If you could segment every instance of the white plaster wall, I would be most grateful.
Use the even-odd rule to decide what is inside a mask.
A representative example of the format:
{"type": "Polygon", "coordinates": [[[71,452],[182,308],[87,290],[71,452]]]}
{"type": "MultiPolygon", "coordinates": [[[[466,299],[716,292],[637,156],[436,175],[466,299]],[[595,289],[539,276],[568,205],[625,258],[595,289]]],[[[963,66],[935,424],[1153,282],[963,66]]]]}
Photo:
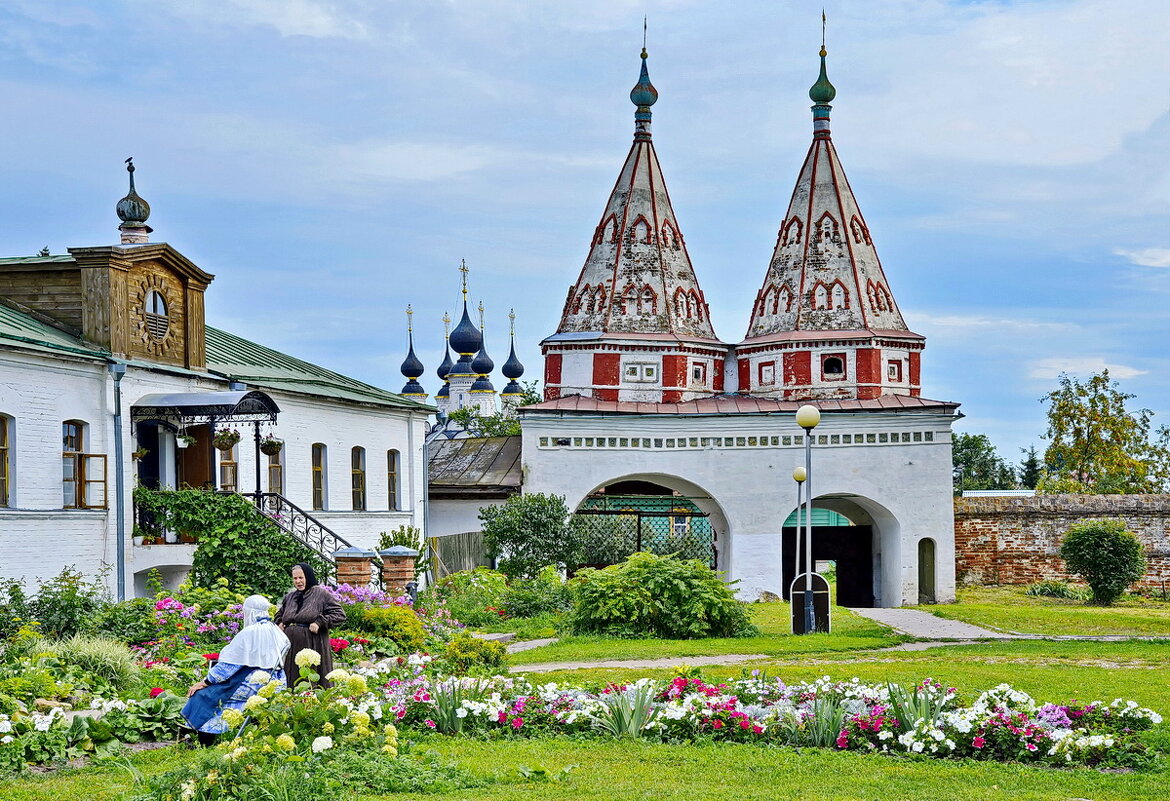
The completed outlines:
{"type": "MultiPolygon", "coordinates": [[[[796,502],[791,470],[804,462],[799,430],[791,415],[683,416],[549,416],[527,413],[523,416],[525,491],[563,494],[574,509],[589,492],[623,477],[643,476],[670,486],[661,476],[679,477],[712,497],[708,511],[717,510],[726,521],[726,532],[712,519],[721,540],[720,567],[739,583],[740,596],[755,600],[762,591],[779,592],[779,531],[796,502]],[[689,437],[771,436],[793,436],[792,446],[677,448],[653,447],[653,438],[689,437]],[[652,448],[540,447],[540,438],[584,437],[651,437],[652,448]]],[[[881,604],[891,606],[917,602],[917,539],[930,536],[938,542],[938,599],[953,600],[954,589],[950,433],[951,416],[936,414],[825,414],[816,435],[931,432],[935,441],[900,444],[827,445],[814,447],[812,481],[814,498],[839,496],[864,510],[874,519],[882,557],[881,604]]]]}
{"type": "MultiPolygon", "coordinates": [[[[0,577],[24,578],[29,587],[72,564],[88,575],[97,575],[108,565],[107,581],[112,592],[117,584],[111,568],[116,562],[116,465],[114,457],[114,384],[104,361],[11,350],[0,351],[0,414],[13,418],[11,441],[13,490],[9,508],[0,508],[0,577]],[[61,423],[71,418],[87,422],[85,452],[108,454],[108,510],[62,510],[61,423]]],[[[427,425],[425,413],[269,391],[281,410],[276,426],[261,426],[284,440],[285,496],[311,513],[311,446],[316,441],[328,445],[328,509],[318,517],[341,537],[360,547],[375,547],[379,533],[405,524],[423,528],[423,467],[421,451],[427,425]],[[367,510],[352,511],[350,449],[356,445],[366,448],[367,510]],[[400,451],[399,511],[388,510],[387,453],[391,448],[400,451]]],[[[215,378],[153,371],[130,366],[122,382],[126,572],[127,590],[132,593],[136,574],[152,566],[167,566],[175,578],[188,566],[194,549],[178,546],[132,547],[130,536],[133,519],[131,492],[135,484],[131,408],[138,399],[150,393],[225,390],[226,382],[215,378]]],[[[240,491],[254,491],[254,452],[251,424],[238,426],[244,438],[237,447],[240,491]]],[[[262,487],[266,489],[265,458],[262,454],[262,487]]]]}
{"type": "Polygon", "coordinates": [[[594,353],[590,351],[571,350],[563,352],[561,374],[561,395],[578,394],[592,394],[593,362],[594,353]]]}
{"type": "Polygon", "coordinates": [[[504,505],[505,501],[486,499],[465,500],[443,499],[431,501],[431,510],[429,518],[430,536],[438,537],[469,532],[479,531],[483,528],[479,518],[479,510],[484,507],[504,505]]]}

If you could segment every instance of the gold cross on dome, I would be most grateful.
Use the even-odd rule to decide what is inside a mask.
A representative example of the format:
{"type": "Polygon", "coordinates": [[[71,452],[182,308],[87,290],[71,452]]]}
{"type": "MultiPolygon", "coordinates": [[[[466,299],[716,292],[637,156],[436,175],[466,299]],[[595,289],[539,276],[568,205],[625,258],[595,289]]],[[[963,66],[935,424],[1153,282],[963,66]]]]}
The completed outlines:
{"type": "Polygon", "coordinates": [[[462,274],[462,294],[466,300],[468,293],[468,289],[467,280],[469,269],[466,264],[465,259],[461,259],[461,265],[459,270],[462,274]]]}
{"type": "Polygon", "coordinates": [[[442,318],[444,325],[445,339],[449,338],[449,332],[451,320],[449,313],[445,312],[442,318]]]}
{"type": "Polygon", "coordinates": [[[412,318],[413,314],[412,305],[408,304],[406,308],[406,313],[408,320],[408,332],[412,332],[412,318]]]}

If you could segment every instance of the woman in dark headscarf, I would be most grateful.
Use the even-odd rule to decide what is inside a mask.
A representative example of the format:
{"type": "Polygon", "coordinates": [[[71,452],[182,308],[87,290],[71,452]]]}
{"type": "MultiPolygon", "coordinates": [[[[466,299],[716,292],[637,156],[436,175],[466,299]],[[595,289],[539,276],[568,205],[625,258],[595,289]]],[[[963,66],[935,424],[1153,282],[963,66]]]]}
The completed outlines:
{"type": "Polygon", "coordinates": [[[291,645],[284,662],[284,669],[289,687],[295,687],[299,677],[299,669],[295,661],[296,655],[303,649],[310,649],[320,654],[320,664],[314,669],[322,678],[320,685],[328,686],[323,677],[333,670],[333,663],[329,629],[345,622],[345,614],[339,602],[326,588],[318,584],[312,567],[304,562],[290,568],[294,589],[284,596],[274,620],[289,638],[291,645]]]}

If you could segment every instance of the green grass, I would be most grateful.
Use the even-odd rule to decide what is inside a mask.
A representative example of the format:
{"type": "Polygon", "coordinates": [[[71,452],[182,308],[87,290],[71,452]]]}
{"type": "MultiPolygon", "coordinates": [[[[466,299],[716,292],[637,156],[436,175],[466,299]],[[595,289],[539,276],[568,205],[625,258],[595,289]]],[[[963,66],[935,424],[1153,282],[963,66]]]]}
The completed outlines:
{"type": "MultiPolygon", "coordinates": [[[[1105,801],[1164,799],[1167,769],[1114,775],[1085,769],[1057,770],[1014,765],[905,758],[727,744],[666,745],[631,741],[602,741],[561,738],[487,741],[433,736],[422,738],[421,746],[434,750],[477,775],[495,780],[487,786],[425,796],[435,799],[566,801],[573,799],[654,799],[664,801],[757,801],[792,798],[820,801],[843,799],[925,799],[932,801],[967,801],[971,799],[1018,801],[1083,798],[1105,801]],[[567,781],[552,783],[523,781],[518,769],[541,767],[553,772],[574,764],[567,781]]],[[[7,801],[57,801],[61,799],[112,801],[133,788],[128,774],[107,768],[93,768],[1,784],[0,795],[7,801]]],[[[171,768],[193,752],[168,750],[133,757],[138,769],[151,773],[171,768]]],[[[417,793],[363,797],[369,801],[405,801],[418,798],[417,793]]]]}
{"type": "Polygon", "coordinates": [[[516,640],[527,640],[548,638],[557,636],[558,630],[564,618],[564,614],[547,613],[527,618],[506,618],[494,621],[489,625],[476,627],[476,631],[491,633],[516,633],[516,640]]]}
{"type": "Polygon", "coordinates": [[[588,662],[619,659],[679,658],[733,654],[757,654],[773,656],[879,648],[900,643],[910,639],[893,633],[887,628],[838,606],[833,609],[833,633],[802,636],[791,636],[789,603],[779,602],[753,604],[753,620],[760,630],[760,636],[737,638],[718,638],[687,640],[627,639],[592,636],[574,636],[562,638],[559,642],[513,655],[510,660],[513,664],[526,665],[559,662],[588,662]]]}
{"type": "Polygon", "coordinates": [[[940,617],[1005,631],[1050,635],[1087,635],[1170,636],[1170,602],[1146,599],[1138,596],[1128,596],[1111,607],[1092,606],[1078,600],[1025,595],[1024,587],[965,587],[959,590],[957,603],[916,607],[940,617]]]}

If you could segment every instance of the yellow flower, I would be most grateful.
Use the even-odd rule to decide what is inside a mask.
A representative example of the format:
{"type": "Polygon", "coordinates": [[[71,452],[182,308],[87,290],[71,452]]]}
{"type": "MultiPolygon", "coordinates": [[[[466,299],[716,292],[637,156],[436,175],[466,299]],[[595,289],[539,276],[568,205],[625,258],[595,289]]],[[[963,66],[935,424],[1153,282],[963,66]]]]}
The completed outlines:
{"type": "Polygon", "coordinates": [[[244,716],[238,709],[230,708],[223,711],[222,717],[225,723],[231,728],[235,728],[243,724],[244,720],[244,716]]]}
{"type": "Polygon", "coordinates": [[[249,712],[253,712],[262,706],[267,702],[267,698],[259,695],[253,695],[247,699],[244,705],[244,709],[249,712]]]}
{"type": "Polygon", "coordinates": [[[298,652],[294,659],[297,666],[302,669],[312,666],[318,666],[321,662],[321,656],[314,649],[305,648],[298,652]]]}
{"type": "Polygon", "coordinates": [[[397,756],[397,749],[394,745],[386,744],[380,749],[391,756],[397,756]]]}
{"type": "Polygon", "coordinates": [[[280,680],[274,679],[265,684],[258,692],[258,695],[265,698],[270,698],[285,685],[280,680]]]}
{"type": "Polygon", "coordinates": [[[296,747],[296,743],[293,737],[287,734],[281,734],[276,739],[276,746],[284,751],[293,751],[296,747]]]}
{"type": "Polygon", "coordinates": [[[359,711],[351,714],[350,719],[353,723],[355,727],[368,727],[370,720],[370,716],[364,712],[359,711]]]}
{"type": "Polygon", "coordinates": [[[356,675],[352,675],[347,678],[346,682],[347,690],[350,695],[360,695],[368,692],[368,683],[364,676],[356,675]]]}
{"type": "Polygon", "coordinates": [[[346,682],[350,677],[349,672],[342,668],[335,669],[325,676],[325,679],[331,682],[346,682]]]}
{"type": "Polygon", "coordinates": [[[322,729],[326,734],[332,734],[335,729],[334,725],[330,722],[327,721],[323,726],[322,729]]]}

